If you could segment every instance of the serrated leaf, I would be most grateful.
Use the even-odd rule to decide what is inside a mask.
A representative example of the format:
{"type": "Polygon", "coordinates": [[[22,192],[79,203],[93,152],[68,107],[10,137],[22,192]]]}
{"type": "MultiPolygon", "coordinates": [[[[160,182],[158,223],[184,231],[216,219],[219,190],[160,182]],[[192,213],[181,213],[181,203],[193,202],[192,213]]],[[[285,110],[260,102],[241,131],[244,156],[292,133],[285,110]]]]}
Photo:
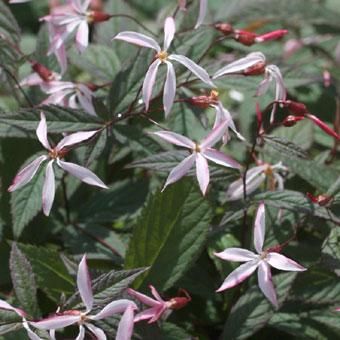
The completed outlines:
{"type": "Polygon", "coordinates": [[[185,272],[193,263],[200,253],[206,240],[212,213],[211,209],[208,203],[202,196],[197,187],[188,181],[183,181],[168,188],[162,193],[159,192],[150,197],[137,222],[128,250],[125,264],[126,268],[131,268],[143,266],[152,266],[143,279],[137,281],[137,286],[145,286],[150,283],[154,285],[161,291],[170,288],[185,272]]]}
{"type": "Polygon", "coordinates": [[[32,316],[34,317],[38,317],[40,313],[37,301],[37,289],[35,279],[30,262],[28,260],[24,254],[17,247],[16,243],[12,243],[10,258],[10,269],[12,281],[16,296],[20,303],[20,307],[32,316]]]}
{"type": "Polygon", "coordinates": [[[38,288],[45,292],[45,294],[55,301],[58,301],[62,293],[69,294],[73,292],[74,288],[74,282],[72,277],[68,273],[63,262],[60,258],[59,250],[45,247],[39,247],[32,245],[17,244],[19,248],[30,260],[35,277],[38,288]]]}
{"type": "MultiPolygon", "coordinates": [[[[257,285],[249,288],[239,299],[232,309],[225,325],[223,333],[223,339],[245,339],[249,337],[267,324],[274,314],[275,311],[270,303],[264,296],[257,285]]],[[[280,274],[273,277],[274,284],[277,292],[278,300],[280,306],[285,301],[296,276],[296,273],[283,273],[285,274],[280,274]]]]}

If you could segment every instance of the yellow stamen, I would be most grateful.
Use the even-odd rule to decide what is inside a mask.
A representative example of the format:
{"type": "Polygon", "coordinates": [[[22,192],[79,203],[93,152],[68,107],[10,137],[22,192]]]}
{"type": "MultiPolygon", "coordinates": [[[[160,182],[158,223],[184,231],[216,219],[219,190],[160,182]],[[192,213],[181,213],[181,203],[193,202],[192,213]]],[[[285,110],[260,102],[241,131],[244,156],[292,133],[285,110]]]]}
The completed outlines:
{"type": "Polygon", "coordinates": [[[159,59],[160,59],[161,62],[165,62],[166,61],[168,57],[168,53],[165,51],[161,51],[157,53],[156,57],[159,59]]]}

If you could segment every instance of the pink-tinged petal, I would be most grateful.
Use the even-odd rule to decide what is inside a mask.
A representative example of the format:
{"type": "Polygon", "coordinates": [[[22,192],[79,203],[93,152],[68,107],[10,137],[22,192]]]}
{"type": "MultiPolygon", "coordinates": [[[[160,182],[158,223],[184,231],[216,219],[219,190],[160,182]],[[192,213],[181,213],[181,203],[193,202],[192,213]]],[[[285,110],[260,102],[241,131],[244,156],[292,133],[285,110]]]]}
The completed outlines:
{"type": "Polygon", "coordinates": [[[147,72],[143,82],[142,92],[143,96],[143,99],[145,107],[145,111],[148,111],[149,107],[150,100],[152,95],[152,91],[154,86],[157,73],[159,67],[161,63],[160,59],[156,59],[150,66],[147,72]]]}
{"type": "Polygon", "coordinates": [[[204,138],[200,144],[200,147],[203,152],[206,148],[210,148],[220,140],[222,139],[222,137],[225,133],[228,128],[228,121],[224,120],[226,121],[223,121],[216,127],[204,138]]]}
{"type": "Polygon", "coordinates": [[[167,58],[170,60],[174,60],[180,63],[193,73],[196,77],[200,79],[205,83],[212,87],[216,87],[215,86],[211,80],[209,75],[207,71],[190,59],[182,55],[178,55],[172,54],[167,58]]]}
{"type": "Polygon", "coordinates": [[[106,340],[107,338],[103,330],[98,327],[95,326],[89,323],[86,323],[86,327],[95,335],[97,340],[106,340]]]}
{"type": "Polygon", "coordinates": [[[195,162],[195,157],[194,153],[183,160],[174,168],[171,171],[162,190],[162,193],[166,188],[167,186],[177,181],[187,174],[189,171],[193,166],[195,162]]]}
{"type": "Polygon", "coordinates": [[[218,253],[214,253],[214,255],[222,259],[227,261],[238,262],[246,262],[254,260],[258,258],[258,255],[257,255],[250,251],[242,248],[228,248],[223,251],[218,253]]]}
{"type": "Polygon", "coordinates": [[[53,167],[54,160],[52,160],[46,165],[44,184],[43,183],[42,199],[42,203],[43,211],[46,216],[49,216],[53,203],[55,195],[55,177],[53,167]]]}
{"type": "Polygon", "coordinates": [[[229,274],[221,286],[216,292],[220,292],[222,291],[233,287],[244,281],[247,278],[255,271],[258,266],[258,260],[254,260],[245,263],[241,265],[229,274]]]}
{"type": "Polygon", "coordinates": [[[130,340],[132,336],[134,324],[134,307],[132,306],[128,306],[125,311],[119,323],[116,336],[116,340],[130,340]]]}
{"type": "Polygon", "coordinates": [[[263,246],[265,234],[265,207],[264,203],[260,203],[259,207],[258,207],[255,219],[254,226],[254,246],[256,250],[259,254],[263,251],[263,246]]]}
{"type": "Polygon", "coordinates": [[[269,252],[267,256],[266,257],[266,261],[273,267],[280,270],[289,271],[303,271],[308,270],[296,262],[285,256],[281,254],[274,252],[269,252]]]}
{"type": "Polygon", "coordinates": [[[173,18],[174,17],[167,17],[165,21],[164,28],[164,51],[167,51],[170,46],[175,34],[175,30],[176,30],[175,26],[175,22],[173,18]]]}
{"type": "Polygon", "coordinates": [[[307,116],[306,117],[312,121],[312,122],[318,126],[325,132],[329,135],[336,139],[336,140],[340,140],[340,135],[337,133],[324,122],[314,115],[309,113],[305,115],[307,116]]]}
{"type": "Polygon", "coordinates": [[[175,72],[173,66],[170,62],[166,62],[167,66],[167,74],[164,88],[163,97],[163,101],[165,117],[169,117],[168,116],[171,110],[174,100],[176,92],[176,77],[175,72]]]}
{"type": "Polygon", "coordinates": [[[64,170],[68,172],[82,181],[90,185],[97,186],[106,189],[108,188],[93,172],[88,169],[73,163],[61,161],[62,160],[58,160],[58,165],[64,170]]]}
{"type": "Polygon", "coordinates": [[[65,137],[57,144],[56,149],[59,151],[66,147],[74,145],[80,143],[89,139],[95,135],[97,132],[98,134],[98,130],[95,130],[91,131],[79,132],[68,135],[65,137]]]}
{"type": "Polygon", "coordinates": [[[80,315],[56,315],[41,320],[36,322],[30,322],[30,326],[31,325],[36,328],[44,330],[57,329],[63,328],[77,323],[79,322],[81,318],[80,315]]]}
{"type": "Polygon", "coordinates": [[[148,322],[149,324],[157,321],[161,318],[164,313],[168,308],[166,304],[164,304],[159,308],[157,309],[155,314],[154,315],[148,322]]]}
{"type": "Polygon", "coordinates": [[[77,279],[77,285],[81,299],[86,307],[86,311],[88,312],[92,309],[93,305],[93,296],[92,289],[91,280],[87,264],[87,260],[86,255],[84,255],[80,263],[78,268],[77,279]]]}
{"type": "Polygon", "coordinates": [[[39,336],[32,331],[29,326],[27,321],[24,319],[22,324],[25,329],[27,332],[27,334],[30,340],[42,340],[39,336]]]}
{"type": "Polygon", "coordinates": [[[261,42],[274,40],[282,38],[284,35],[288,34],[288,30],[282,29],[277,30],[273,31],[257,36],[255,39],[256,42],[261,42]]]}
{"type": "Polygon", "coordinates": [[[140,33],[130,31],[126,31],[118,34],[112,39],[115,40],[121,40],[140,46],[144,47],[151,48],[158,52],[162,51],[158,43],[152,38],[140,33]]]}
{"type": "Polygon", "coordinates": [[[250,67],[255,65],[260,62],[265,62],[265,56],[260,52],[252,52],[245,57],[235,61],[227,65],[219,70],[214,74],[213,79],[215,79],[224,75],[229,74],[238,73],[250,67]]]}
{"type": "Polygon", "coordinates": [[[169,131],[158,131],[153,133],[154,134],[170,143],[183,147],[190,149],[195,149],[196,145],[195,143],[188,138],[179,134],[169,131]]]}
{"type": "Polygon", "coordinates": [[[10,0],[9,2],[10,4],[14,4],[23,3],[31,1],[32,0],[10,0]]]}
{"type": "Polygon", "coordinates": [[[88,46],[89,40],[89,27],[87,21],[82,21],[80,24],[76,34],[76,45],[79,52],[83,53],[88,46]]]}
{"type": "Polygon", "coordinates": [[[41,117],[40,121],[36,130],[36,134],[40,143],[46,148],[44,149],[50,150],[51,148],[47,136],[47,127],[46,118],[43,112],[41,112],[40,117],[41,117]]]}
{"type": "Polygon", "coordinates": [[[155,300],[146,295],[134,290],[130,288],[128,288],[127,291],[127,293],[138,300],[144,304],[145,304],[152,307],[157,306],[159,305],[158,301],[155,300]]]}
{"type": "MultiPolygon", "coordinates": [[[[265,165],[261,166],[257,166],[247,171],[246,180],[246,189],[248,195],[253,192],[265,181],[266,177],[263,172],[266,167],[265,165]]],[[[243,198],[243,177],[233,182],[229,186],[226,194],[227,200],[231,201],[236,200],[243,198]]]]}
{"type": "Polygon", "coordinates": [[[199,14],[198,17],[195,27],[196,30],[203,22],[207,12],[207,0],[200,0],[199,14]]]}
{"type": "Polygon", "coordinates": [[[207,160],[200,154],[202,153],[196,153],[196,174],[197,178],[202,194],[205,195],[210,179],[209,168],[207,160]]]}
{"type": "Polygon", "coordinates": [[[79,332],[77,338],[74,340],[84,340],[85,338],[85,331],[86,331],[84,326],[82,325],[80,325],[79,328],[79,332]]]}
{"type": "Polygon", "coordinates": [[[11,185],[8,189],[9,192],[12,192],[20,188],[30,182],[38,170],[42,162],[44,162],[48,157],[43,155],[37,158],[33,161],[30,163],[20,171],[18,173],[15,177],[11,185]]]}
{"type": "Polygon", "coordinates": [[[106,318],[118,313],[123,313],[129,306],[133,308],[134,309],[138,309],[136,305],[136,304],[129,300],[125,299],[121,299],[119,300],[113,301],[103,308],[100,312],[93,316],[89,317],[90,319],[94,320],[98,320],[106,318]]]}
{"type": "Polygon", "coordinates": [[[20,85],[21,87],[28,86],[35,86],[40,85],[45,81],[36,73],[34,73],[30,75],[21,80],[20,85]]]}
{"type": "Polygon", "coordinates": [[[160,306],[153,307],[145,310],[137,314],[134,318],[134,322],[137,322],[145,320],[149,320],[154,319],[157,314],[158,316],[160,312],[163,312],[163,306],[159,305],[160,306]]]}
{"type": "Polygon", "coordinates": [[[241,169],[241,165],[236,161],[230,157],[219,151],[214,149],[208,148],[202,152],[202,155],[209,160],[215,163],[220,165],[237,169],[241,169]]]}
{"type": "Polygon", "coordinates": [[[336,308],[335,311],[340,311],[340,308],[336,308]]]}
{"type": "Polygon", "coordinates": [[[90,97],[82,92],[77,92],[77,98],[79,102],[81,107],[88,113],[93,116],[97,116],[92,101],[92,94],[90,97]]]}
{"type": "Polygon", "coordinates": [[[16,308],[12,306],[8,303],[5,301],[0,299],[0,309],[3,309],[12,311],[18,314],[19,316],[24,317],[26,316],[26,313],[22,310],[18,308],[16,308]]]}
{"type": "Polygon", "coordinates": [[[153,296],[155,297],[157,301],[161,303],[165,303],[165,301],[163,300],[158,292],[154,286],[150,285],[149,286],[149,287],[153,296]]]}
{"type": "Polygon", "coordinates": [[[274,307],[278,308],[278,305],[276,293],[272,280],[272,277],[270,267],[265,261],[261,261],[258,268],[258,283],[261,290],[266,297],[272,304],[274,307]]]}
{"type": "Polygon", "coordinates": [[[261,96],[265,94],[268,90],[269,86],[271,82],[271,81],[270,77],[265,77],[265,79],[261,81],[257,88],[255,96],[261,96]]]}

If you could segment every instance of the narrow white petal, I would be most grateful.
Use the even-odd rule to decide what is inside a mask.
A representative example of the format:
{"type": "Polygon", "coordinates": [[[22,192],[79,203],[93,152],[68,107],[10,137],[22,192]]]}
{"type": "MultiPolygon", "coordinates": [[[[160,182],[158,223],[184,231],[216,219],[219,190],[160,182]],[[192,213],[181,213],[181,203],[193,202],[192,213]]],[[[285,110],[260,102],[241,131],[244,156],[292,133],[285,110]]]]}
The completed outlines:
{"type": "Polygon", "coordinates": [[[208,148],[202,152],[203,156],[217,164],[227,167],[235,168],[236,169],[240,169],[241,165],[236,161],[230,157],[219,151],[214,149],[208,148]]]}
{"type": "Polygon", "coordinates": [[[92,97],[89,97],[80,92],[77,93],[77,98],[79,102],[81,107],[88,113],[93,116],[97,116],[92,101],[92,97]]]}
{"type": "Polygon", "coordinates": [[[260,52],[252,52],[245,57],[235,61],[227,65],[219,70],[214,74],[213,79],[215,79],[222,76],[227,74],[238,73],[245,70],[250,67],[255,65],[260,62],[265,62],[265,56],[260,52]]]}
{"type": "Polygon", "coordinates": [[[97,340],[106,340],[107,338],[103,330],[98,327],[95,326],[89,323],[86,323],[86,327],[95,335],[97,340]]]}
{"type": "Polygon", "coordinates": [[[214,253],[214,255],[222,259],[227,261],[240,262],[246,262],[254,260],[258,258],[258,255],[257,255],[250,251],[242,248],[228,248],[223,251],[218,253],[214,253]]]}
{"type": "Polygon", "coordinates": [[[123,313],[130,305],[133,309],[137,309],[137,307],[135,303],[129,300],[125,299],[119,299],[121,300],[117,300],[110,303],[102,309],[99,313],[95,315],[90,317],[90,319],[94,320],[98,320],[106,318],[118,313],[123,313]]]}
{"type": "Polygon", "coordinates": [[[128,288],[127,291],[127,293],[144,304],[145,304],[152,307],[160,305],[159,304],[159,302],[152,298],[146,295],[134,290],[130,288],[128,288]]]}
{"type": "Polygon", "coordinates": [[[80,263],[78,268],[77,279],[77,285],[80,296],[83,302],[86,307],[87,312],[91,310],[93,306],[93,298],[91,280],[88,268],[87,263],[86,255],[84,255],[80,263]]]}
{"type": "Polygon", "coordinates": [[[156,131],[158,132],[154,132],[154,134],[170,143],[183,147],[190,149],[195,149],[195,143],[188,138],[179,134],[169,131],[156,131]]]}
{"type": "Polygon", "coordinates": [[[36,134],[40,143],[46,148],[44,149],[50,150],[51,148],[47,136],[47,129],[46,118],[43,112],[42,111],[40,115],[41,117],[41,118],[38,126],[36,130],[36,134]]]}
{"type": "Polygon", "coordinates": [[[273,252],[269,252],[266,258],[266,259],[269,264],[273,267],[280,270],[289,271],[303,271],[308,270],[296,262],[285,256],[281,254],[273,252]]]}
{"type": "Polygon", "coordinates": [[[207,160],[200,154],[202,153],[196,153],[196,174],[197,178],[202,194],[205,195],[210,179],[209,169],[207,160]]]}
{"type": "Polygon", "coordinates": [[[42,197],[42,201],[43,211],[46,216],[49,216],[53,203],[55,195],[55,177],[53,167],[54,160],[51,160],[46,166],[44,183],[43,186],[42,197]]]}
{"type": "Polygon", "coordinates": [[[258,260],[256,259],[257,260],[249,261],[241,265],[229,274],[223,283],[217,291],[218,292],[231,288],[237,285],[242,282],[247,278],[255,271],[258,266],[258,260]]]}
{"type": "Polygon", "coordinates": [[[12,192],[20,188],[30,182],[38,170],[40,166],[43,161],[47,160],[48,157],[43,155],[37,158],[33,161],[30,163],[20,171],[18,173],[15,177],[11,185],[8,189],[9,192],[12,192]]]}
{"type": "Polygon", "coordinates": [[[175,34],[175,30],[176,30],[175,26],[175,22],[173,18],[174,17],[167,17],[165,21],[164,28],[164,51],[167,51],[170,46],[175,34]]]}
{"type": "Polygon", "coordinates": [[[134,310],[133,306],[128,306],[130,307],[127,307],[119,323],[116,338],[116,340],[130,340],[132,336],[134,324],[134,310]]]}
{"type": "Polygon", "coordinates": [[[79,332],[77,338],[74,340],[84,340],[85,338],[85,327],[82,325],[80,325],[79,328],[79,332]]]}
{"type": "Polygon", "coordinates": [[[200,0],[199,14],[198,17],[195,27],[196,30],[203,22],[207,12],[207,0],[200,0]]]}
{"type": "Polygon", "coordinates": [[[216,87],[215,86],[211,80],[209,75],[207,71],[190,59],[182,55],[178,55],[172,54],[168,57],[171,60],[175,60],[183,65],[193,73],[196,77],[200,79],[205,83],[212,87],[216,87]]]}
{"type": "Polygon", "coordinates": [[[144,47],[151,48],[159,52],[161,49],[158,43],[152,38],[140,33],[129,31],[118,33],[113,39],[117,40],[121,40],[140,46],[144,47]]]}
{"type": "Polygon", "coordinates": [[[24,318],[26,315],[26,313],[22,310],[18,308],[12,306],[8,303],[5,301],[0,299],[0,309],[3,309],[12,311],[16,313],[20,316],[24,318]]]}
{"type": "Polygon", "coordinates": [[[272,280],[272,277],[270,267],[265,261],[261,261],[258,268],[258,283],[261,290],[268,300],[278,309],[278,305],[276,293],[272,280]]]}
{"type": "Polygon", "coordinates": [[[150,100],[152,95],[152,91],[154,86],[157,73],[159,66],[162,62],[158,59],[156,59],[150,66],[145,76],[143,83],[142,91],[143,95],[143,99],[145,106],[145,111],[148,111],[149,107],[150,100]]]}
{"type": "Polygon", "coordinates": [[[167,186],[177,181],[187,174],[188,172],[193,166],[195,162],[195,155],[193,154],[188,157],[187,157],[179,163],[176,167],[171,170],[171,171],[162,190],[163,192],[167,186]]]}
{"type": "Polygon", "coordinates": [[[83,53],[88,46],[89,40],[89,27],[87,21],[82,21],[79,26],[76,35],[76,45],[79,52],[83,53]]]}
{"type": "Polygon", "coordinates": [[[76,323],[80,321],[80,315],[55,315],[41,320],[37,322],[30,322],[30,326],[31,325],[36,328],[45,330],[58,329],[66,327],[76,323]]]}
{"type": "Polygon", "coordinates": [[[264,203],[260,203],[259,207],[258,207],[255,219],[254,228],[254,246],[257,252],[262,253],[265,234],[265,207],[264,203]]]}
{"type": "Polygon", "coordinates": [[[222,137],[228,128],[228,122],[226,121],[222,121],[220,124],[213,129],[212,130],[202,141],[200,144],[200,147],[202,151],[213,146],[215,144],[220,140],[222,139],[222,137]]]}
{"type": "Polygon", "coordinates": [[[176,77],[175,72],[173,66],[170,62],[166,62],[167,66],[167,74],[164,88],[163,97],[163,101],[165,116],[166,117],[168,116],[171,110],[174,100],[176,92],[176,77]]]}
{"type": "Polygon", "coordinates": [[[93,172],[88,169],[73,163],[67,162],[66,162],[59,160],[58,165],[64,170],[68,172],[82,181],[90,185],[97,186],[106,189],[108,188],[93,172]]]}
{"type": "Polygon", "coordinates": [[[275,173],[273,174],[275,179],[277,183],[277,189],[281,191],[284,190],[284,181],[283,177],[279,174],[277,173],[275,173]]]}
{"type": "Polygon", "coordinates": [[[66,147],[80,143],[89,139],[95,135],[97,132],[98,134],[98,130],[96,130],[92,131],[78,132],[65,136],[57,145],[56,148],[58,151],[61,150],[66,147]]]}

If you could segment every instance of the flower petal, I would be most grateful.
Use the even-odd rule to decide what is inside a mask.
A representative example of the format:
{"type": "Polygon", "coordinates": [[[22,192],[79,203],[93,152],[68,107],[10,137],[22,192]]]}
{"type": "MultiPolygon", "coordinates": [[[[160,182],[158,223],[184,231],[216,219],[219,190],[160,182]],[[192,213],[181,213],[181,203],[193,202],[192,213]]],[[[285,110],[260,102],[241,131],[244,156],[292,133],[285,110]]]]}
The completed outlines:
{"type": "Polygon", "coordinates": [[[156,76],[159,66],[162,62],[158,59],[156,59],[150,66],[147,72],[143,82],[142,92],[143,94],[143,99],[145,107],[145,111],[148,111],[149,107],[150,100],[152,95],[152,91],[155,83],[156,76]]]}
{"type": "Polygon", "coordinates": [[[84,340],[85,338],[85,327],[83,325],[79,325],[79,332],[77,338],[74,340],[84,340]]]}
{"type": "Polygon", "coordinates": [[[208,148],[202,153],[203,156],[217,164],[228,167],[239,169],[241,168],[241,165],[236,161],[230,157],[219,151],[214,149],[208,148]]]}
{"type": "Polygon", "coordinates": [[[203,22],[207,12],[207,0],[200,0],[199,14],[198,17],[195,27],[196,30],[203,22]]]}
{"type": "Polygon", "coordinates": [[[22,324],[25,329],[27,332],[27,334],[30,340],[42,340],[39,336],[32,331],[29,326],[27,321],[24,319],[22,324]]]}
{"type": "Polygon", "coordinates": [[[265,261],[261,261],[258,268],[258,283],[261,290],[268,300],[278,309],[278,305],[276,293],[272,280],[272,277],[270,267],[265,261]]]}
{"type": "Polygon", "coordinates": [[[44,184],[43,183],[42,199],[42,203],[43,211],[46,216],[49,216],[53,203],[55,195],[55,177],[53,168],[53,164],[54,160],[52,160],[46,165],[44,184]]]}
{"type": "Polygon", "coordinates": [[[157,301],[161,303],[165,303],[165,302],[161,297],[155,287],[151,285],[149,285],[149,287],[153,296],[155,297],[157,301]]]}
{"type": "Polygon", "coordinates": [[[258,260],[252,260],[254,261],[249,261],[241,265],[229,274],[221,286],[216,292],[220,292],[222,291],[233,287],[244,281],[247,278],[255,271],[258,266],[258,260]]]}
{"type": "Polygon", "coordinates": [[[195,157],[194,153],[183,160],[174,168],[171,171],[162,190],[162,193],[166,188],[167,186],[177,181],[187,174],[188,172],[193,166],[195,162],[195,157]]]}
{"type": "Polygon", "coordinates": [[[218,253],[214,253],[214,255],[222,259],[227,261],[238,262],[246,262],[251,261],[258,258],[258,255],[257,255],[250,251],[242,248],[228,248],[223,251],[218,253]]]}
{"type": "Polygon", "coordinates": [[[11,185],[8,189],[9,192],[12,192],[20,188],[30,182],[38,170],[40,166],[43,161],[47,160],[47,156],[44,155],[37,158],[26,166],[22,170],[18,172],[13,181],[11,185]]]}
{"type": "Polygon", "coordinates": [[[145,304],[152,307],[157,306],[159,305],[158,301],[155,300],[146,295],[134,290],[130,288],[128,288],[127,291],[127,293],[138,300],[144,304],[145,304]]]}
{"type": "Polygon", "coordinates": [[[165,115],[166,118],[168,116],[171,110],[174,100],[176,92],[176,77],[175,72],[173,66],[170,62],[166,62],[167,66],[167,74],[164,88],[163,97],[163,103],[165,115]]]}
{"type": "Polygon", "coordinates": [[[89,323],[86,323],[86,327],[95,335],[97,340],[106,340],[107,338],[103,330],[98,327],[95,326],[89,323]]]}
{"type": "Polygon", "coordinates": [[[273,267],[280,270],[289,271],[303,271],[308,270],[296,262],[285,256],[281,254],[274,252],[269,252],[266,258],[267,262],[273,267]]]}
{"type": "Polygon", "coordinates": [[[196,77],[200,79],[205,83],[212,87],[216,87],[215,86],[211,80],[209,75],[207,71],[190,59],[182,55],[178,55],[172,54],[168,57],[168,59],[177,61],[183,65],[193,73],[196,77]]]}
{"type": "Polygon", "coordinates": [[[93,130],[95,131],[90,131],[71,133],[73,134],[68,135],[65,137],[57,144],[56,149],[59,151],[66,147],[80,143],[89,139],[99,132],[98,130],[93,130]]]}
{"type": "Polygon", "coordinates": [[[245,57],[235,61],[227,65],[219,70],[214,74],[213,79],[215,79],[222,76],[227,74],[238,73],[250,67],[255,65],[260,62],[265,62],[266,59],[262,52],[252,52],[245,57]]]}
{"type": "Polygon", "coordinates": [[[98,320],[106,318],[118,313],[123,313],[129,306],[135,309],[137,309],[137,307],[135,303],[129,300],[125,299],[121,299],[119,300],[113,301],[103,308],[100,312],[93,316],[89,317],[90,319],[94,320],[98,320]]]}
{"type": "Polygon", "coordinates": [[[64,170],[68,172],[82,181],[90,185],[97,186],[106,189],[108,188],[93,172],[86,168],[73,163],[61,161],[62,160],[58,160],[58,165],[64,170]]]}
{"type": "Polygon", "coordinates": [[[152,38],[140,33],[129,31],[125,31],[116,35],[113,39],[114,40],[121,40],[140,46],[154,49],[158,52],[162,50],[161,49],[158,43],[152,38]]]}
{"type": "Polygon", "coordinates": [[[170,46],[175,34],[175,30],[176,30],[175,26],[175,22],[173,18],[174,17],[167,17],[165,21],[164,28],[164,51],[167,51],[170,46]]]}
{"type": "Polygon", "coordinates": [[[80,315],[56,315],[41,320],[36,322],[30,322],[30,326],[31,325],[36,328],[46,330],[54,329],[58,329],[66,327],[79,322],[80,320],[80,315]]]}
{"type": "Polygon", "coordinates": [[[87,260],[86,255],[84,255],[80,263],[78,268],[77,279],[77,285],[81,299],[86,307],[86,311],[88,312],[92,309],[93,305],[93,296],[92,289],[91,280],[87,264],[87,260]]]}
{"type": "Polygon", "coordinates": [[[41,118],[38,126],[36,130],[36,134],[41,144],[48,150],[52,149],[51,148],[47,136],[47,129],[46,118],[43,112],[40,113],[41,118]]]}
{"type": "Polygon", "coordinates": [[[116,340],[130,340],[132,336],[134,323],[134,307],[130,305],[126,309],[119,323],[117,331],[116,340]]]}
{"type": "Polygon", "coordinates": [[[202,153],[196,153],[196,174],[197,178],[202,194],[205,195],[210,179],[209,168],[207,160],[200,154],[202,153]]]}
{"type": "Polygon", "coordinates": [[[265,207],[264,203],[260,203],[256,214],[254,226],[254,246],[256,250],[259,254],[263,251],[263,246],[265,234],[265,207]]]}
{"type": "Polygon", "coordinates": [[[134,322],[140,322],[138,321],[148,320],[154,318],[157,314],[158,316],[159,311],[163,309],[161,305],[159,305],[148,309],[146,309],[139,313],[134,317],[134,322]]]}
{"type": "Polygon", "coordinates": [[[188,138],[179,134],[169,131],[158,131],[153,133],[154,134],[170,143],[183,147],[190,149],[195,149],[196,146],[195,143],[188,138]]]}
{"type": "Polygon", "coordinates": [[[88,46],[89,40],[89,26],[86,20],[85,20],[81,22],[78,28],[76,35],[76,46],[79,52],[83,53],[88,46]]]}
{"type": "Polygon", "coordinates": [[[228,128],[228,121],[222,121],[220,124],[213,129],[212,130],[202,141],[200,144],[200,147],[202,151],[213,146],[215,144],[220,140],[228,128]]]}
{"type": "Polygon", "coordinates": [[[5,301],[0,299],[0,309],[3,309],[12,311],[18,314],[19,316],[24,317],[26,316],[26,313],[22,310],[18,308],[12,306],[8,303],[5,301]]]}

